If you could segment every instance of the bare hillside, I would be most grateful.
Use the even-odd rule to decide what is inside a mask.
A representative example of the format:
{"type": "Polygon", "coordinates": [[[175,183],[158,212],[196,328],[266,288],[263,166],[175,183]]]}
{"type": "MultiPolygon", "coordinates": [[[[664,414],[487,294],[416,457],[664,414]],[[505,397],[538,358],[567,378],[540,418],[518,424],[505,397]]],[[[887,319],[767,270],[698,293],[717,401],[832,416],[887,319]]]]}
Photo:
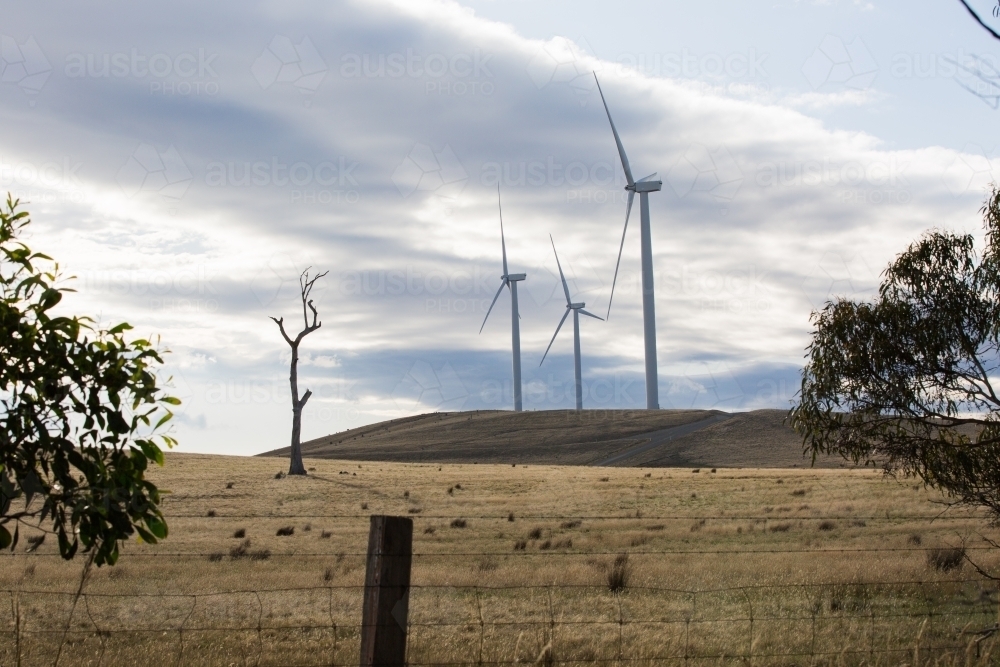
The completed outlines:
{"type": "MultiPolygon", "coordinates": [[[[375,461],[454,463],[487,463],[637,466],[652,467],[809,467],[809,460],[802,457],[801,439],[784,423],[785,411],[767,410],[731,414],[700,410],[589,410],[581,412],[562,410],[530,412],[488,411],[433,413],[379,423],[327,436],[303,443],[304,457],[375,461]]],[[[819,467],[843,467],[840,459],[817,460],[819,467]]],[[[263,456],[288,456],[288,447],[265,453],[263,456]]]]}

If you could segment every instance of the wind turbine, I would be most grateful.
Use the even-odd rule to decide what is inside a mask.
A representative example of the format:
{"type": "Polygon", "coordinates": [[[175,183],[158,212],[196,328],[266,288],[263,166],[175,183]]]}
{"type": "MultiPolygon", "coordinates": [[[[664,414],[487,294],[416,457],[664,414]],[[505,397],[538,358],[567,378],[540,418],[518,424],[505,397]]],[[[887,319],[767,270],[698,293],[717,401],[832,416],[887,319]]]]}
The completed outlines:
{"type": "Polygon", "coordinates": [[[581,354],[579,320],[580,313],[602,321],[603,319],[585,310],[585,302],[573,303],[570,294],[567,283],[563,274],[554,243],[550,233],[550,237],[555,255],[566,300],[566,311],[558,325],[539,366],[541,366],[562,326],[569,314],[573,312],[574,340],[574,358],[576,411],[582,410],[582,387],[581,354]]]}
{"type": "Polygon", "coordinates": [[[640,194],[640,218],[641,262],[645,363],[645,381],[647,409],[659,409],[654,287],[648,196],[650,192],[660,191],[663,182],[659,180],[652,180],[657,176],[656,172],[634,182],[625,151],[610,114],[595,72],[595,78],[615,140],[627,182],[625,189],[628,193],[625,223],[609,301],[607,317],[610,316],[611,302],[618,271],[630,213],[635,193],[640,194]]]}
{"type": "Polygon", "coordinates": [[[502,282],[485,317],[479,333],[481,333],[490,313],[504,287],[508,287],[511,293],[512,323],[513,389],[514,412],[522,412],[522,393],[520,347],[519,320],[519,315],[517,293],[517,282],[526,279],[526,273],[514,274],[509,274],[508,269],[502,222],[502,208],[500,204],[500,191],[498,182],[498,207],[500,215],[500,220],[502,251],[503,273],[501,277],[502,282]]]}

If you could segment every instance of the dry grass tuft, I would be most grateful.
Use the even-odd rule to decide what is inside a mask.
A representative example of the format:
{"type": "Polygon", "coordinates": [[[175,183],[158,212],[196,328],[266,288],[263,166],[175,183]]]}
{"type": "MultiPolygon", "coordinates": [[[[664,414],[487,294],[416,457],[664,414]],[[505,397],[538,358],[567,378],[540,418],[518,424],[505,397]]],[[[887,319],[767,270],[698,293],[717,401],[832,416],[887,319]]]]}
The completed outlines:
{"type": "Polygon", "coordinates": [[[287,526],[279,528],[276,532],[276,536],[290,536],[294,534],[294,526],[287,526]]]}
{"type": "Polygon", "coordinates": [[[515,514],[512,512],[511,511],[508,515],[508,519],[507,517],[508,522],[514,522],[515,520],[515,514]]]}
{"type": "Polygon", "coordinates": [[[790,530],[793,524],[790,523],[780,523],[776,524],[772,524],[768,529],[772,532],[786,532],[790,530]]]}
{"type": "Polygon", "coordinates": [[[966,553],[964,546],[960,547],[944,548],[937,548],[929,550],[927,554],[927,561],[928,565],[939,571],[945,572],[960,568],[962,566],[966,553]]]}
{"type": "Polygon", "coordinates": [[[580,520],[570,520],[572,521],[563,522],[560,526],[560,528],[565,529],[571,529],[579,527],[583,522],[580,520]]]}
{"type": "Polygon", "coordinates": [[[241,539],[245,537],[246,535],[246,529],[244,528],[240,528],[235,531],[234,532],[232,536],[234,538],[241,539]]]}
{"type": "Polygon", "coordinates": [[[534,540],[540,539],[542,535],[542,527],[534,527],[528,534],[528,538],[534,540]]]}
{"type": "Polygon", "coordinates": [[[218,516],[216,510],[212,509],[213,510],[208,510],[206,516],[210,518],[218,516]]]}
{"type": "Polygon", "coordinates": [[[522,551],[526,549],[527,543],[525,540],[519,540],[514,543],[513,549],[516,551],[520,550],[522,551]]]}
{"type": "Polygon", "coordinates": [[[434,526],[428,526],[423,530],[424,534],[434,534],[436,530],[434,526]]]}
{"type": "Polygon", "coordinates": [[[830,520],[824,520],[819,523],[818,529],[822,531],[830,531],[835,530],[837,526],[835,522],[830,520]]]}
{"type": "Polygon", "coordinates": [[[622,553],[616,557],[609,570],[607,576],[607,582],[608,588],[612,593],[617,594],[621,593],[627,588],[631,572],[629,565],[629,557],[627,553],[622,553]]]}
{"type": "Polygon", "coordinates": [[[455,528],[467,528],[468,524],[467,520],[463,518],[456,518],[450,523],[450,527],[455,528]]]}
{"type": "Polygon", "coordinates": [[[226,485],[226,489],[232,489],[234,486],[234,482],[228,482],[226,485]]]}
{"type": "Polygon", "coordinates": [[[323,580],[327,582],[333,580],[334,572],[333,568],[329,566],[325,568],[323,576],[323,580]]]}
{"type": "Polygon", "coordinates": [[[793,496],[802,496],[806,495],[807,491],[806,489],[796,489],[791,492],[792,497],[793,496]]]}

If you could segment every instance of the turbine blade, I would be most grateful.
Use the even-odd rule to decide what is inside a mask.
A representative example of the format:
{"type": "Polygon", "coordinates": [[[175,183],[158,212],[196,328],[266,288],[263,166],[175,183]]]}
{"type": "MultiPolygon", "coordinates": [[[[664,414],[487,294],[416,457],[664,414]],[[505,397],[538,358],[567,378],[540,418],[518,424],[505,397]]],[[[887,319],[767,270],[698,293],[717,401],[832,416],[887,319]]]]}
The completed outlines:
{"type": "Polygon", "coordinates": [[[643,178],[636,182],[645,182],[657,176],[657,172],[655,172],[643,178]]]}
{"type": "Polygon", "coordinates": [[[628,161],[623,146],[612,119],[605,99],[595,72],[594,71],[595,80],[597,84],[614,136],[628,185],[633,186],[634,182],[628,161]]]}
{"type": "Polygon", "coordinates": [[[633,203],[634,195],[634,191],[629,191],[625,222],[621,243],[612,286],[609,301],[608,311],[605,317],[609,318],[611,306],[617,275],[619,269],[621,256],[631,208],[633,203]]]}
{"type": "Polygon", "coordinates": [[[503,274],[505,278],[508,274],[508,269],[503,228],[502,221],[502,207],[500,201],[500,186],[498,181],[497,188],[498,186],[498,206],[500,219],[503,263],[503,274]]]}
{"type": "Polygon", "coordinates": [[[583,309],[580,309],[580,313],[602,321],[604,321],[604,318],[601,318],[583,309]]]}
{"type": "Polygon", "coordinates": [[[563,324],[567,318],[571,310],[567,308],[555,331],[555,332],[544,354],[539,366],[541,366],[557,335],[563,324]]]}
{"type": "Polygon", "coordinates": [[[504,287],[509,283],[505,278],[502,282],[500,287],[493,300],[484,320],[480,330],[480,334],[483,329],[490,313],[504,287]]]}
{"type": "Polygon", "coordinates": [[[550,240],[552,243],[553,248],[557,262],[557,266],[559,270],[560,276],[566,299],[567,305],[571,304],[571,299],[569,289],[568,291],[568,286],[564,277],[558,257],[551,234],[550,235],[550,240]]]}

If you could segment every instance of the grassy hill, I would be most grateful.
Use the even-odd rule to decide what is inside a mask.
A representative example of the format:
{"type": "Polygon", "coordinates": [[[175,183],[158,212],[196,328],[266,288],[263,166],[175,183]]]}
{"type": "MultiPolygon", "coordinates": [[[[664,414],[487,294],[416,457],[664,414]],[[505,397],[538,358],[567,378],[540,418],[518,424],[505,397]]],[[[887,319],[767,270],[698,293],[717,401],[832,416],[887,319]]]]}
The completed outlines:
{"type": "MultiPolygon", "coordinates": [[[[766,410],[729,414],[713,410],[589,410],[581,411],[561,410],[514,413],[509,411],[481,411],[434,413],[397,419],[337,433],[303,443],[305,457],[353,460],[440,463],[483,463],[593,465],[618,456],[624,457],[608,465],[623,467],[808,467],[809,461],[802,456],[801,440],[784,422],[785,410],[766,410]],[[699,423],[704,421],[705,427],[677,437],[667,430],[699,423]],[[662,443],[627,457],[631,450],[644,448],[662,439],[662,443]]],[[[841,459],[826,458],[816,462],[819,467],[843,467],[841,459]]],[[[265,456],[288,456],[288,447],[261,454],[265,456]]]]}

